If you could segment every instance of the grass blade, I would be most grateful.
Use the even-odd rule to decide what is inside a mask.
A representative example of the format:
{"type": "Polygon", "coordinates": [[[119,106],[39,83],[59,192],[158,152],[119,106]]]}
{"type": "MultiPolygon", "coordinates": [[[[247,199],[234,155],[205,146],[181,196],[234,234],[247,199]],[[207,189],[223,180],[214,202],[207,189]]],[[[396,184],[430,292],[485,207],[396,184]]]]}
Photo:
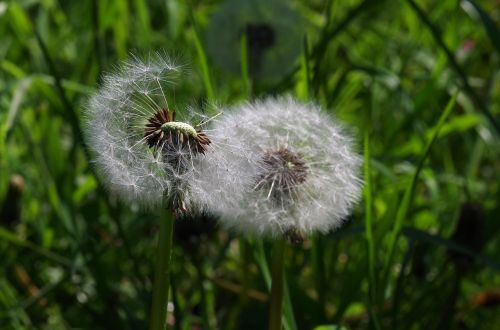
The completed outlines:
{"type": "Polygon", "coordinates": [[[18,82],[18,84],[15,90],[14,95],[10,104],[5,130],[6,140],[10,134],[15,121],[18,115],[20,107],[26,93],[30,87],[32,82],[32,78],[28,77],[18,82]]]}
{"type": "Polygon", "coordinates": [[[249,75],[248,62],[248,47],[247,36],[244,32],[240,39],[240,57],[241,71],[242,79],[244,87],[244,94],[245,98],[248,98],[251,94],[251,90],[252,88],[250,79],[249,75]]]}
{"type": "Polygon", "coordinates": [[[401,232],[404,236],[412,239],[430,243],[439,246],[441,246],[449,250],[455,251],[471,257],[477,261],[497,271],[500,271],[500,262],[491,258],[489,258],[471,250],[470,249],[450,240],[441,237],[437,235],[431,234],[424,231],[413,228],[403,228],[401,232]]]}
{"type": "Polygon", "coordinates": [[[500,55],[500,32],[495,24],[493,20],[479,5],[476,1],[470,0],[463,0],[461,3],[463,9],[470,14],[478,17],[481,21],[492,44],[500,55]]]}
{"type": "MultiPolygon", "coordinates": [[[[311,51],[310,58],[314,58],[316,65],[313,69],[312,79],[314,83],[315,78],[318,74],[320,68],[317,63],[323,59],[329,44],[336,36],[342,32],[362,13],[373,5],[380,3],[372,0],[365,0],[349,11],[341,21],[335,26],[331,28],[329,25],[325,26],[320,37],[320,39],[316,44],[311,51]]],[[[275,89],[280,90],[285,88],[290,85],[293,81],[292,79],[296,72],[300,70],[300,64],[294,67],[280,82],[275,89]]]]}
{"type": "Polygon", "coordinates": [[[193,36],[196,50],[198,58],[198,63],[202,72],[203,76],[203,80],[205,87],[208,102],[210,103],[215,101],[214,91],[211,78],[210,71],[206,55],[202,44],[199,36],[199,32],[196,23],[195,18],[193,13],[191,11],[190,15],[193,28],[193,36]]]}
{"type": "MultiPolygon", "coordinates": [[[[283,326],[285,330],[297,330],[297,326],[295,320],[291,303],[291,299],[287,282],[285,275],[283,284],[284,286],[283,315],[283,326]]],[[[257,241],[255,245],[254,255],[256,262],[260,269],[262,275],[266,284],[267,289],[270,290],[271,286],[271,275],[266,257],[265,255],[263,243],[262,241],[257,241]]]]}
{"type": "Polygon", "coordinates": [[[428,156],[431,148],[438,137],[441,128],[454,107],[458,95],[457,91],[454,96],[451,98],[433,130],[434,132],[432,137],[428,142],[410,182],[405,191],[404,195],[397,212],[394,225],[389,237],[389,241],[387,257],[383,273],[384,279],[382,288],[384,289],[388,279],[393,262],[395,250],[400,232],[411,205],[415,188],[421,171],[428,156]]]}
{"type": "Polygon", "coordinates": [[[371,181],[370,153],[369,138],[369,134],[367,129],[364,136],[364,172],[365,184],[364,188],[365,206],[365,236],[367,243],[368,266],[369,282],[369,306],[371,318],[377,329],[379,329],[378,322],[373,305],[375,302],[377,296],[375,272],[375,246],[373,234],[373,214],[372,210],[373,204],[371,181]]]}
{"type": "Polygon", "coordinates": [[[473,89],[470,84],[467,75],[457,61],[454,55],[445,43],[438,29],[430,20],[422,9],[412,0],[407,0],[410,5],[420,19],[429,30],[438,45],[439,45],[446,55],[451,66],[461,79],[464,90],[474,102],[485,117],[486,116],[498,134],[500,134],[500,125],[496,121],[494,116],[473,89]]]}
{"type": "Polygon", "coordinates": [[[311,92],[310,69],[310,54],[307,36],[306,34],[303,41],[303,53],[301,57],[300,74],[301,79],[298,82],[298,88],[297,93],[300,98],[306,101],[310,101],[311,92]]]}
{"type": "Polygon", "coordinates": [[[363,13],[379,2],[370,0],[363,1],[347,13],[343,20],[339,22],[336,26],[330,29],[327,27],[323,32],[318,43],[316,45],[312,51],[311,56],[315,60],[315,64],[312,75],[313,79],[313,83],[315,86],[320,82],[318,81],[320,74],[322,61],[327,51],[329,45],[334,38],[348,27],[350,23],[363,13]]]}
{"type": "Polygon", "coordinates": [[[65,257],[59,255],[33,243],[22,239],[18,237],[14,234],[6,229],[0,228],[0,237],[2,240],[21,247],[28,249],[37,254],[64,266],[69,267],[73,266],[71,260],[65,257]]]}

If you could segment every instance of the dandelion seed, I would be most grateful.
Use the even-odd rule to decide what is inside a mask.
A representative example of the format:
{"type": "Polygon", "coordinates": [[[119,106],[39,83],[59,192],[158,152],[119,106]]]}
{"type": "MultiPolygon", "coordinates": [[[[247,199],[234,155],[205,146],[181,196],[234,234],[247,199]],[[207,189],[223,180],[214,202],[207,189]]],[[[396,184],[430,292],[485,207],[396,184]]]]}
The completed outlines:
{"type": "Polygon", "coordinates": [[[359,197],[362,183],[359,177],[360,157],[352,151],[352,139],[343,127],[314,105],[301,103],[289,98],[271,98],[251,103],[247,103],[228,109],[221,118],[214,121],[211,131],[212,148],[200,165],[198,175],[192,186],[195,195],[206,202],[210,208],[221,216],[221,222],[236,231],[268,236],[285,236],[292,241],[300,241],[303,235],[316,231],[324,232],[339,227],[359,197]]]}
{"type": "Polygon", "coordinates": [[[178,121],[174,105],[187,111],[186,107],[173,102],[172,87],[183,69],[167,56],[156,53],[143,60],[135,56],[116,68],[115,72],[104,77],[102,86],[92,97],[87,108],[85,129],[88,146],[96,153],[95,161],[97,169],[107,187],[128,202],[138,203],[146,207],[165,206],[182,212],[192,203],[189,192],[189,181],[193,171],[194,157],[205,152],[210,140],[202,129],[205,119],[200,115],[178,121]],[[194,121],[200,124],[190,124],[194,121]]]}

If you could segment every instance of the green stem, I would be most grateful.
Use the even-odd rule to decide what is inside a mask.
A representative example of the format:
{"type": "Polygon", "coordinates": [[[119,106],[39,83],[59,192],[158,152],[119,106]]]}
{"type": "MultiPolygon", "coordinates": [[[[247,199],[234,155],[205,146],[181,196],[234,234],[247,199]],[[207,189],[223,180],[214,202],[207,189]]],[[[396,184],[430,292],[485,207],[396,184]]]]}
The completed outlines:
{"type": "Polygon", "coordinates": [[[318,297],[319,308],[318,313],[319,319],[326,319],[326,295],[325,262],[323,244],[322,240],[320,235],[315,235],[312,239],[313,268],[314,270],[316,289],[318,297]]]}
{"type": "Polygon", "coordinates": [[[269,320],[269,330],[282,330],[282,316],[283,294],[283,283],[284,261],[285,241],[283,238],[279,238],[273,243],[272,256],[272,267],[271,271],[272,279],[270,299],[269,320]]]}
{"type": "Polygon", "coordinates": [[[205,274],[205,264],[202,258],[195,258],[195,267],[197,271],[199,279],[199,289],[201,296],[201,301],[203,324],[203,329],[211,330],[217,328],[216,324],[216,320],[214,308],[214,297],[213,290],[205,285],[205,282],[207,278],[205,274]]]}
{"type": "Polygon", "coordinates": [[[157,258],[153,291],[153,298],[150,323],[150,330],[162,330],[166,328],[166,323],[168,300],[169,292],[170,268],[173,234],[173,229],[175,217],[172,211],[166,210],[162,211],[160,222],[160,228],[157,252],[157,258]]]}

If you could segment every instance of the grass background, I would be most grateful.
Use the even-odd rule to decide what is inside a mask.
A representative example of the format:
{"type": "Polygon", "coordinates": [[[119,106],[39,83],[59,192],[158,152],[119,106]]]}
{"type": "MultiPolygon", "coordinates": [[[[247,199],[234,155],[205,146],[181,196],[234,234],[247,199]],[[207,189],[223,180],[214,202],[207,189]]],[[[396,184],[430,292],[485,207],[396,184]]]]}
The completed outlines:
{"type": "MultiPolygon", "coordinates": [[[[289,66],[276,60],[277,74],[259,76],[246,66],[249,52],[244,41],[227,59],[244,69],[228,71],[211,55],[208,33],[212,27],[223,36],[226,29],[210,25],[216,14],[226,5],[224,1],[191,1],[87,0],[83,1],[23,0],[0,2],[0,329],[141,329],[147,326],[158,217],[124,205],[103,190],[92,171],[81,137],[81,113],[89,94],[99,86],[100,75],[128,56],[130,51],[146,54],[152,50],[165,50],[182,56],[191,70],[176,92],[202,107],[214,101],[225,104],[265,95],[287,93],[316,102],[355,129],[360,153],[365,156],[363,199],[343,229],[325,236],[311,237],[305,244],[289,249],[286,259],[285,325],[287,329],[366,329],[494,329],[500,326],[499,172],[500,54],[500,2],[463,0],[345,1],[322,0],[289,2],[298,20],[282,11],[267,23],[273,26],[282,22],[292,30],[300,23],[302,35],[286,35],[297,51],[289,66]]],[[[236,237],[213,224],[213,219],[199,219],[177,223],[172,284],[170,323],[174,329],[260,329],[266,325],[267,309],[269,242],[236,237]]],[[[234,29],[244,29],[244,19],[237,18],[234,29]]],[[[271,15],[276,3],[268,0],[271,15]]]]}

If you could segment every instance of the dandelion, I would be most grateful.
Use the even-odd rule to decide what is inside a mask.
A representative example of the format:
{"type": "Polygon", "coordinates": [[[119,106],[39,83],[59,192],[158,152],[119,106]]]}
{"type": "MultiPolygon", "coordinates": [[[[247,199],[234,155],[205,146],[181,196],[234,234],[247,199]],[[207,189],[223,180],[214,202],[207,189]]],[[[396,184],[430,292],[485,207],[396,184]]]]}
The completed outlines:
{"type": "Polygon", "coordinates": [[[271,268],[272,280],[270,296],[269,329],[281,329],[283,286],[283,275],[285,251],[285,239],[295,243],[302,242],[304,235],[317,231],[324,232],[339,227],[359,197],[361,188],[361,181],[358,176],[361,161],[359,156],[353,152],[351,138],[342,126],[334,121],[318,107],[311,104],[302,104],[291,98],[270,98],[262,101],[240,105],[228,110],[222,118],[214,124],[211,133],[213,148],[199,169],[200,176],[193,186],[196,195],[207,203],[208,207],[220,215],[221,223],[234,230],[259,236],[274,237],[271,268]]]}
{"type": "Polygon", "coordinates": [[[173,86],[180,78],[182,67],[166,56],[156,53],[143,60],[134,56],[116,68],[115,72],[104,77],[102,87],[91,97],[86,113],[85,129],[88,146],[95,154],[96,168],[106,186],[127,203],[136,203],[147,208],[160,208],[163,215],[160,224],[150,329],[164,329],[168,302],[169,276],[174,218],[181,216],[188,209],[194,207],[189,188],[197,157],[204,153],[211,141],[202,129],[205,122],[204,117],[197,115],[185,115],[193,112],[179,102],[174,102],[173,86]],[[177,109],[184,115],[184,120],[179,120],[177,109]]]}
{"type": "Polygon", "coordinates": [[[285,236],[292,238],[317,231],[326,232],[339,227],[359,198],[362,180],[358,177],[361,159],[352,149],[352,140],[343,127],[314,105],[300,103],[291,98],[270,98],[256,103],[246,103],[227,110],[210,130],[213,147],[199,167],[200,175],[194,185],[198,198],[207,203],[209,208],[221,216],[221,222],[230,228],[240,232],[273,237],[285,236]]]}
{"type": "Polygon", "coordinates": [[[281,77],[294,63],[302,50],[303,26],[301,17],[287,2],[278,0],[231,0],[225,2],[214,15],[210,22],[207,33],[207,50],[213,61],[225,70],[240,74],[241,64],[240,43],[243,35],[246,39],[247,43],[249,72],[251,77],[257,79],[281,77]]]}
{"type": "Polygon", "coordinates": [[[173,93],[167,94],[182,72],[181,67],[167,57],[158,53],[151,55],[144,61],[135,56],[117,68],[115,73],[104,76],[102,88],[91,98],[86,114],[86,136],[89,148],[95,152],[96,168],[107,187],[125,201],[139,204],[144,207],[153,208],[164,206],[177,210],[184,211],[191,203],[188,184],[193,171],[196,156],[204,153],[210,141],[202,130],[203,116],[195,115],[184,106],[184,121],[178,121],[178,108],[168,106],[174,102],[173,93]],[[190,124],[194,120],[198,124],[190,124]]]}

